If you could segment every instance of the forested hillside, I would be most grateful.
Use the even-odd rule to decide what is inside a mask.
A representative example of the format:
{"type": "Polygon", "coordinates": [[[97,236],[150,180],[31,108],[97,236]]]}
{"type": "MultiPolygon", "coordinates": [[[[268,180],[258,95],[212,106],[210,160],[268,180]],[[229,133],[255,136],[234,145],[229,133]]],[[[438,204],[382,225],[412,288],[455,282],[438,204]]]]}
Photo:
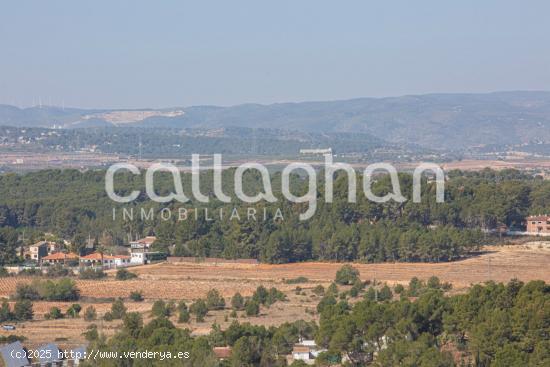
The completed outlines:
{"type": "Polygon", "coordinates": [[[19,128],[0,125],[0,148],[5,151],[24,151],[73,152],[86,151],[90,152],[148,157],[188,157],[192,154],[275,155],[298,155],[300,149],[315,148],[330,148],[339,153],[372,153],[380,149],[391,150],[398,153],[427,152],[412,144],[401,146],[388,143],[369,134],[333,133],[326,134],[297,132],[292,130],[236,128],[210,129],[196,129],[116,127],[73,129],[19,128]]]}
{"type": "MultiPolygon", "coordinates": [[[[139,198],[130,204],[116,204],[107,197],[104,186],[104,171],[46,170],[22,175],[8,174],[0,176],[0,222],[4,240],[15,246],[11,232],[26,230],[27,238],[46,230],[81,246],[89,236],[106,245],[125,244],[128,239],[153,234],[158,237],[155,247],[166,251],[173,244],[175,255],[218,256],[230,258],[257,258],[263,261],[277,263],[309,260],[412,261],[444,261],[456,259],[477,247],[485,239],[480,230],[495,228],[501,224],[519,228],[528,214],[550,212],[550,183],[515,171],[496,172],[488,170],[477,173],[450,172],[446,186],[445,203],[435,203],[434,184],[423,183],[422,203],[415,204],[410,200],[403,203],[389,202],[382,204],[369,202],[360,191],[357,203],[347,203],[347,178],[341,175],[335,182],[335,198],[332,204],[325,203],[323,181],[318,184],[318,208],[312,219],[305,221],[298,220],[298,214],[304,212],[308,206],[289,203],[280,193],[280,175],[272,175],[272,187],[279,202],[248,205],[234,199],[231,203],[224,204],[214,199],[212,192],[212,172],[204,172],[201,178],[202,193],[210,193],[212,200],[207,204],[197,202],[160,204],[150,201],[144,194],[143,175],[117,175],[116,191],[129,193],[132,188],[142,190],[139,198]],[[187,220],[178,220],[178,208],[187,208],[190,214],[187,220]],[[169,220],[163,220],[159,212],[163,207],[174,213],[169,220]],[[123,218],[122,207],[137,212],[133,219],[123,218]],[[155,214],[150,218],[140,218],[141,208],[148,212],[151,207],[155,214]],[[248,207],[254,207],[258,214],[255,219],[247,219],[248,207]],[[234,209],[239,213],[239,219],[229,217],[234,209]],[[224,210],[225,216],[220,219],[219,209],[224,210]],[[284,218],[276,218],[278,209],[284,218]]],[[[156,179],[156,189],[159,194],[171,193],[173,185],[171,177],[159,175],[156,179]]],[[[245,191],[252,194],[260,188],[260,176],[251,171],[245,178],[245,191]]],[[[389,177],[379,177],[372,189],[380,196],[390,190],[389,177]]],[[[412,178],[406,174],[400,174],[404,197],[412,198],[412,178]]],[[[233,193],[233,170],[225,170],[224,175],[224,192],[233,193]]],[[[304,192],[306,183],[296,175],[293,179],[294,192],[304,192]]],[[[186,173],[183,180],[185,192],[191,194],[190,179],[186,173]]]]}

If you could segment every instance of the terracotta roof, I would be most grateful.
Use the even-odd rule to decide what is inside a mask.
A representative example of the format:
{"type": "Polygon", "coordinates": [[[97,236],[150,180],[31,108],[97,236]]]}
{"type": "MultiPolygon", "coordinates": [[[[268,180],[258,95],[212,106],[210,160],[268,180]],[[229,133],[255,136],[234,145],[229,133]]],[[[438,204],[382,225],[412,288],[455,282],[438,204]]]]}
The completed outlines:
{"type": "Polygon", "coordinates": [[[145,237],[134,242],[140,243],[149,244],[149,245],[156,241],[156,237],[154,236],[149,236],[145,237]]]}
{"type": "Polygon", "coordinates": [[[74,253],[66,253],[58,252],[44,257],[41,259],[46,260],[57,260],[74,259],[78,259],[78,255],[74,253]]]}
{"type": "Polygon", "coordinates": [[[101,260],[103,257],[103,260],[124,259],[129,259],[130,257],[131,256],[121,255],[111,255],[105,254],[101,255],[101,253],[95,252],[93,253],[85,256],[81,256],[80,259],[83,260],[101,260]]]}
{"type": "Polygon", "coordinates": [[[311,349],[309,346],[299,345],[294,345],[292,352],[295,353],[309,353],[311,349]]]}
{"type": "Polygon", "coordinates": [[[214,353],[217,358],[229,358],[231,355],[231,347],[227,346],[225,347],[214,347],[213,350],[214,353]]]}

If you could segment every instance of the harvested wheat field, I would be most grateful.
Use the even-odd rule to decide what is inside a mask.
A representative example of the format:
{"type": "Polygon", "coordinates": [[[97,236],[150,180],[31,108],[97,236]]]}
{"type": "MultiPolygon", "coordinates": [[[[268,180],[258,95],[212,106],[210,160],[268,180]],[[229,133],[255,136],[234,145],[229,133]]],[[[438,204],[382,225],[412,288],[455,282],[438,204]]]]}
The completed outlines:
{"type": "MultiPolygon", "coordinates": [[[[550,282],[550,246],[546,241],[521,245],[486,247],[482,253],[463,260],[447,263],[398,263],[354,264],[360,271],[362,280],[374,279],[392,284],[397,283],[406,283],[414,276],[424,279],[434,275],[447,282],[451,282],[457,288],[464,288],[472,284],[492,280],[503,282],[516,278],[526,281],[538,279],[550,282]]],[[[258,265],[238,264],[161,264],[136,268],[133,271],[139,274],[141,279],[146,279],[152,282],[160,281],[169,284],[177,280],[188,280],[198,285],[202,282],[220,282],[220,289],[227,288],[231,283],[236,284],[245,292],[261,282],[280,282],[284,279],[290,279],[302,276],[306,277],[311,281],[324,283],[332,281],[342,264],[332,263],[309,262],[305,263],[274,265],[262,264],[258,265]]]]}
{"type": "MultiPolygon", "coordinates": [[[[279,302],[269,308],[262,308],[260,317],[244,317],[240,311],[238,320],[264,325],[275,325],[299,319],[310,320],[317,318],[312,311],[320,299],[310,291],[318,284],[329,285],[342,264],[310,262],[295,264],[272,265],[262,264],[257,265],[222,263],[164,263],[130,268],[138,276],[137,280],[115,281],[112,272],[106,280],[76,280],[82,296],[80,303],[83,309],[90,305],[96,307],[99,318],[109,310],[111,302],[108,298],[123,297],[128,311],[140,312],[148,321],[153,301],[157,299],[184,300],[189,303],[200,297],[204,297],[209,289],[216,288],[226,299],[226,305],[237,290],[244,296],[250,296],[260,284],[266,287],[276,287],[287,295],[288,302],[279,302]],[[131,291],[142,291],[145,302],[132,302],[128,298],[131,291]],[[309,278],[307,282],[296,284],[288,284],[283,280],[301,277],[309,278]],[[301,289],[296,291],[298,285],[301,289]]],[[[472,284],[492,280],[505,283],[514,277],[524,281],[540,279],[550,283],[550,242],[530,242],[521,245],[488,247],[482,253],[460,261],[434,264],[410,263],[354,264],[360,271],[362,280],[375,279],[389,284],[406,283],[414,276],[425,279],[435,275],[445,282],[453,283],[453,292],[459,292],[472,284]]],[[[0,331],[0,335],[14,334],[26,336],[30,346],[58,339],[59,343],[73,346],[85,342],[82,333],[90,323],[81,319],[45,320],[43,315],[53,306],[58,306],[64,313],[71,303],[48,302],[34,302],[35,320],[18,324],[15,332],[0,331]]],[[[230,310],[209,312],[204,322],[178,325],[190,328],[196,334],[207,333],[214,322],[226,328],[233,319],[227,317],[230,310]]],[[[33,278],[7,277],[0,279],[0,297],[8,297],[14,294],[17,282],[31,282],[33,278]]],[[[120,326],[120,321],[107,322],[97,320],[96,325],[107,335],[112,335],[120,326]]],[[[172,322],[177,321],[174,315],[172,322]]]]}

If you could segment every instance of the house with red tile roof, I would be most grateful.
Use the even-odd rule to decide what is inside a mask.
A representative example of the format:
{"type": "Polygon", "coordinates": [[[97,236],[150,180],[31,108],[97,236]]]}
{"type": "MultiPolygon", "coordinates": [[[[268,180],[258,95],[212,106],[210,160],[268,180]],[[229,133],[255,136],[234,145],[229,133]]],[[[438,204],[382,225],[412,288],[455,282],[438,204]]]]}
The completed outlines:
{"type": "Polygon", "coordinates": [[[79,260],[79,256],[77,254],[70,252],[69,253],[57,252],[42,258],[42,263],[56,264],[58,263],[65,264],[70,261],[77,261],[79,260]]]}

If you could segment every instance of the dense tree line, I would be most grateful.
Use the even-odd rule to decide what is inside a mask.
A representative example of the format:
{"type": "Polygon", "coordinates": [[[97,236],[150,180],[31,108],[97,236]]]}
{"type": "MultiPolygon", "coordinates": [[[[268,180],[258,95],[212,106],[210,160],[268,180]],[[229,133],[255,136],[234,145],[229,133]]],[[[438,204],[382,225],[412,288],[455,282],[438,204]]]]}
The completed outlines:
{"type": "MultiPolygon", "coordinates": [[[[77,252],[90,237],[105,247],[127,244],[130,239],[153,234],[157,236],[156,248],[162,251],[171,251],[178,256],[242,258],[256,258],[267,262],[278,263],[316,259],[336,261],[358,260],[363,261],[446,261],[456,259],[477,248],[486,238],[481,229],[493,229],[503,224],[520,229],[526,215],[550,211],[550,183],[513,170],[497,172],[488,170],[476,173],[450,172],[446,186],[444,203],[435,203],[435,184],[424,181],[422,187],[422,203],[412,203],[412,177],[407,174],[400,174],[402,194],[410,200],[403,203],[389,202],[382,204],[369,201],[359,191],[357,203],[347,202],[347,177],[343,174],[337,175],[334,185],[334,202],[325,203],[323,180],[319,179],[317,190],[317,211],[311,220],[300,221],[297,216],[306,210],[308,204],[292,204],[282,197],[280,187],[281,177],[279,173],[272,174],[272,187],[278,202],[245,205],[235,198],[233,187],[233,170],[225,170],[223,176],[224,192],[233,197],[232,203],[226,204],[214,199],[211,170],[201,175],[201,191],[211,198],[209,204],[200,202],[157,204],[147,199],[144,188],[144,175],[117,174],[116,189],[122,195],[139,188],[142,194],[131,204],[116,204],[107,197],[104,187],[104,171],[46,170],[22,175],[6,174],[0,176],[0,261],[5,264],[15,260],[14,249],[21,241],[24,229],[26,243],[39,239],[42,232],[47,231],[72,241],[77,252]],[[173,214],[169,220],[163,220],[159,212],[166,206],[173,214]],[[188,220],[178,220],[178,209],[188,208],[188,220]],[[123,218],[122,209],[134,210],[134,219],[123,218]],[[247,210],[251,207],[257,211],[256,219],[247,219],[247,210]],[[141,220],[141,210],[148,214],[151,208],[154,216],[141,220]],[[234,209],[240,213],[238,219],[228,218],[234,209]],[[277,218],[277,209],[285,219],[277,218]],[[224,210],[224,217],[220,219],[220,210],[224,210]]],[[[249,171],[244,178],[244,191],[252,195],[262,189],[261,178],[257,172],[249,171]]],[[[173,191],[173,180],[167,175],[159,174],[155,177],[156,191],[161,195],[173,191]]],[[[381,196],[391,190],[390,177],[378,176],[372,191],[381,196]]],[[[306,191],[307,182],[298,176],[292,176],[292,191],[298,194],[306,191]]],[[[183,174],[184,192],[191,194],[189,174],[183,174]]],[[[357,187],[363,187],[359,177],[357,187]]]]}
{"type": "Polygon", "coordinates": [[[336,152],[371,153],[383,147],[395,149],[401,148],[405,151],[425,151],[417,147],[398,147],[368,134],[334,133],[323,134],[271,129],[256,129],[232,127],[223,129],[192,129],[120,127],[72,129],[21,128],[0,126],[0,141],[3,145],[2,149],[33,151],[75,152],[92,150],[101,153],[137,156],[152,158],[166,157],[170,158],[193,154],[211,154],[215,153],[239,155],[295,156],[303,148],[321,148],[332,147],[336,152]]]}

